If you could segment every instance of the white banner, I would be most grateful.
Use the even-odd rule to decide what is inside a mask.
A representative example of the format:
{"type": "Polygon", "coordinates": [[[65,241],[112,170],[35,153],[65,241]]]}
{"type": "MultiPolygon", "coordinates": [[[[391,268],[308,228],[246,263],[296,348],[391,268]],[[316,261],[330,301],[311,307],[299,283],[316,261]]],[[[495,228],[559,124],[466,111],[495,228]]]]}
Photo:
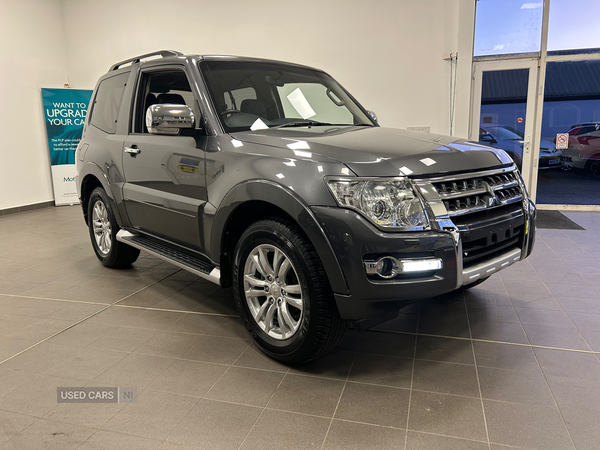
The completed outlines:
{"type": "Polygon", "coordinates": [[[75,181],[76,173],[76,166],[73,164],[64,164],[62,165],[55,165],[51,167],[53,182],[55,205],[59,206],[62,205],[71,205],[79,203],[75,181]]]}

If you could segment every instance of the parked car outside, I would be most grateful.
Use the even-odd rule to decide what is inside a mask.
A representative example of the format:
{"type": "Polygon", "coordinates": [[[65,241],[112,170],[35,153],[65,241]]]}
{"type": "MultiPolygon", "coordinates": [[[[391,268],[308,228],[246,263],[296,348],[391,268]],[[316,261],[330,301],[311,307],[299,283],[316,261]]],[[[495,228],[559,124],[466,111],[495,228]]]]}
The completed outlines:
{"type": "Polygon", "coordinates": [[[569,147],[563,151],[563,164],[566,169],[574,168],[584,170],[588,172],[595,178],[600,179],[600,122],[589,122],[581,124],[575,125],[567,132],[569,135],[569,147]]]}
{"type": "MultiPolygon", "coordinates": [[[[518,130],[512,127],[505,125],[487,125],[485,126],[480,126],[480,132],[479,141],[493,147],[505,150],[514,161],[521,171],[522,166],[523,148],[524,134],[518,130]]],[[[561,150],[556,148],[555,144],[546,140],[540,141],[539,169],[548,169],[561,167],[561,150]]]]}

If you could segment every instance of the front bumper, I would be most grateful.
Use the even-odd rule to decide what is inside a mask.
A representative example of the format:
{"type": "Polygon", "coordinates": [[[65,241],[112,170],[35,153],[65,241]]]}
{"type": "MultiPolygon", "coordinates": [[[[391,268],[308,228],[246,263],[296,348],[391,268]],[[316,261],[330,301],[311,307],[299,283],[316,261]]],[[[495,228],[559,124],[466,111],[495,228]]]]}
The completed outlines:
{"type": "MultiPolygon", "coordinates": [[[[434,220],[431,231],[417,232],[383,232],[358,213],[350,210],[333,207],[313,207],[312,210],[334,250],[349,288],[350,295],[334,294],[339,312],[345,320],[363,320],[385,315],[411,302],[447,293],[486,277],[528,256],[533,245],[535,225],[535,207],[527,200],[528,209],[518,218],[513,216],[495,220],[493,224],[483,222],[479,228],[461,229],[456,226],[449,226],[449,221],[434,220]],[[468,259],[463,253],[463,241],[479,239],[492,230],[500,229],[510,223],[518,222],[524,231],[518,246],[500,254],[494,254],[482,263],[471,263],[468,268],[463,268],[463,260],[468,259]],[[399,259],[416,259],[439,258],[442,262],[441,269],[428,272],[405,274],[391,280],[379,279],[366,273],[365,262],[374,260],[384,255],[389,255],[399,259]]],[[[326,267],[326,271],[337,269],[326,267]]]]}

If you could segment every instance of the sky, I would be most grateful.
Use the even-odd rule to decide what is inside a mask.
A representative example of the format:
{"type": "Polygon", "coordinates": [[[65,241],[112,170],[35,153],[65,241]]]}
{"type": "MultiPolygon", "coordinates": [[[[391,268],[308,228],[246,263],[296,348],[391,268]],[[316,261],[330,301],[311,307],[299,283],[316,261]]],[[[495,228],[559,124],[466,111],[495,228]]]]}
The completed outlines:
{"type": "MultiPolygon", "coordinates": [[[[543,5],[542,0],[477,0],[474,56],[535,52],[540,51],[543,5]]],[[[550,8],[548,50],[561,50],[600,47],[600,28],[596,19],[588,19],[600,17],[600,0],[550,0],[550,8]]]]}

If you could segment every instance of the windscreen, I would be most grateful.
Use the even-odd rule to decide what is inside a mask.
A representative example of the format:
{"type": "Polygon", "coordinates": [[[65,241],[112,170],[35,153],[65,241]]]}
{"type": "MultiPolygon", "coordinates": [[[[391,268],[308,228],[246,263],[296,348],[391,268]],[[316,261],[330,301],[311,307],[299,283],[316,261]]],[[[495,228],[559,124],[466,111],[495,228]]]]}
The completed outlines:
{"type": "Polygon", "coordinates": [[[222,123],[226,132],[257,130],[277,127],[334,125],[341,126],[373,126],[374,124],[362,109],[340,86],[337,82],[323,72],[290,65],[265,62],[231,61],[202,61],[200,66],[222,123]]]}

